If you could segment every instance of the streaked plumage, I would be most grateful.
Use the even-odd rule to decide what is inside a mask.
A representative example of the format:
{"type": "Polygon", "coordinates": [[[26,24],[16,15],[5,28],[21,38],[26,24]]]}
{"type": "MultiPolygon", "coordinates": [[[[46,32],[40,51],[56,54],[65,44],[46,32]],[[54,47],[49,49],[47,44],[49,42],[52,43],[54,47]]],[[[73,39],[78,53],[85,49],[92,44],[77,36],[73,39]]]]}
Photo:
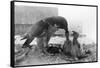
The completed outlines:
{"type": "Polygon", "coordinates": [[[64,29],[65,31],[66,38],[68,39],[69,35],[68,37],[69,33],[68,35],[69,31],[68,33],[68,26],[67,22],[65,18],[60,16],[52,16],[54,17],[49,17],[41,20],[37,22],[35,23],[37,24],[33,24],[30,30],[28,31],[27,32],[22,39],[27,39],[25,43],[24,43],[22,47],[24,48],[29,47],[29,45],[35,37],[41,37],[46,36],[47,37],[46,41],[46,45],[47,44],[51,36],[51,34],[53,34],[56,30],[54,29],[56,28],[52,29],[53,27],[64,29]],[[55,25],[56,25],[56,26],[55,27],[55,25]]]}
{"type": "Polygon", "coordinates": [[[71,54],[74,59],[79,57],[80,55],[81,57],[81,50],[80,45],[77,39],[78,39],[79,34],[77,32],[73,31],[73,39],[71,47],[71,54]]]}

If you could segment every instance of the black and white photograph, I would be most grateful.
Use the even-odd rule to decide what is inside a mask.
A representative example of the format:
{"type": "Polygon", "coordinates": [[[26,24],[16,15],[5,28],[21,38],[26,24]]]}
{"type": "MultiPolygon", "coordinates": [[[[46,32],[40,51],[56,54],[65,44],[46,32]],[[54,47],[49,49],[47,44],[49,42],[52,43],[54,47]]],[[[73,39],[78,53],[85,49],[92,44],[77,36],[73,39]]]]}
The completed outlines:
{"type": "Polygon", "coordinates": [[[64,4],[48,3],[44,3],[34,2],[30,3],[26,2],[19,2],[15,1],[13,7],[14,7],[13,12],[14,10],[12,17],[14,14],[14,18],[11,18],[15,21],[13,23],[14,25],[13,30],[14,28],[14,41],[14,45],[10,45],[13,46],[12,51],[14,50],[14,54],[12,54],[14,57],[14,66],[18,67],[23,66],[27,66],[34,65],[32,66],[45,65],[66,64],[82,63],[95,62],[97,61],[98,46],[97,33],[97,6],[81,5],[64,4]]]}

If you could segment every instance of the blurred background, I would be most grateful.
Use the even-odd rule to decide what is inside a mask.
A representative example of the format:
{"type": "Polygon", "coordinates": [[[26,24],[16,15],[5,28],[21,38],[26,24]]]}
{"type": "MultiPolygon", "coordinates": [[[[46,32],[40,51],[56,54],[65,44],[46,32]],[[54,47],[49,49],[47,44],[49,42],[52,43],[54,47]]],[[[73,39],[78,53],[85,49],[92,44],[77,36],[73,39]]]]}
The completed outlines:
{"type": "MultiPolygon", "coordinates": [[[[66,18],[64,19],[66,19],[68,23],[68,27],[69,31],[74,31],[72,30],[79,32],[81,34],[86,35],[87,38],[84,40],[87,40],[87,42],[92,42],[96,43],[96,7],[90,7],[80,6],[64,5],[56,5],[46,4],[30,3],[20,3],[16,2],[15,5],[15,35],[21,35],[25,33],[32,25],[33,24],[42,19],[46,17],[55,16],[62,16],[66,18]],[[88,41],[87,39],[88,37],[88,41]]],[[[57,31],[57,33],[59,33],[64,34],[64,30],[61,30],[57,31]]]]}
{"type": "Polygon", "coordinates": [[[20,6],[16,5],[15,8],[15,35],[21,35],[25,33],[32,25],[33,24],[42,19],[48,17],[53,16],[57,16],[58,14],[58,9],[54,7],[48,7],[34,6],[29,7],[31,6],[20,6]]]}

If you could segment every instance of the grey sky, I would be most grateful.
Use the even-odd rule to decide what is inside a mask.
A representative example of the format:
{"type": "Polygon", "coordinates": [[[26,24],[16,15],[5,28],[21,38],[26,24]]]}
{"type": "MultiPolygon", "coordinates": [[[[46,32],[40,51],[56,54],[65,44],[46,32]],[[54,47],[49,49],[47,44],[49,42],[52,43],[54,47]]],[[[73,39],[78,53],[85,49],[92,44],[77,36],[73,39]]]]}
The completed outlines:
{"type": "Polygon", "coordinates": [[[96,7],[91,7],[77,6],[64,6],[59,8],[59,13],[58,11],[59,15],[63,16],[67,19],[69,24],[69,28],[73,28],[73,31],[75,27],[78,27],[77,30],[82,29],[82,33],[87,35],[87,36],[95,41],[96,41],[96,7]]]}

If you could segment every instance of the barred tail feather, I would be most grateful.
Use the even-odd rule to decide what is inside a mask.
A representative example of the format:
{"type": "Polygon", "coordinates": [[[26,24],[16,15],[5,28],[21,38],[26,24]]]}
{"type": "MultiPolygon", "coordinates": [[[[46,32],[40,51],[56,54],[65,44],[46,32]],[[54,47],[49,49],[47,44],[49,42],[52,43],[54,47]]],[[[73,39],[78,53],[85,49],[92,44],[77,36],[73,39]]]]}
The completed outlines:
{"type": "Polygon", "coordinates": [[[25,38],[24,36],[21,40],[27,39],[26,35],[25,38]]]}
{"type": "Polygon", "coordinates": [[[21,40],[27,39],[27,37],[28,39],[27,34],[25,34],[21,36],[23,38],[21,40]]]}

